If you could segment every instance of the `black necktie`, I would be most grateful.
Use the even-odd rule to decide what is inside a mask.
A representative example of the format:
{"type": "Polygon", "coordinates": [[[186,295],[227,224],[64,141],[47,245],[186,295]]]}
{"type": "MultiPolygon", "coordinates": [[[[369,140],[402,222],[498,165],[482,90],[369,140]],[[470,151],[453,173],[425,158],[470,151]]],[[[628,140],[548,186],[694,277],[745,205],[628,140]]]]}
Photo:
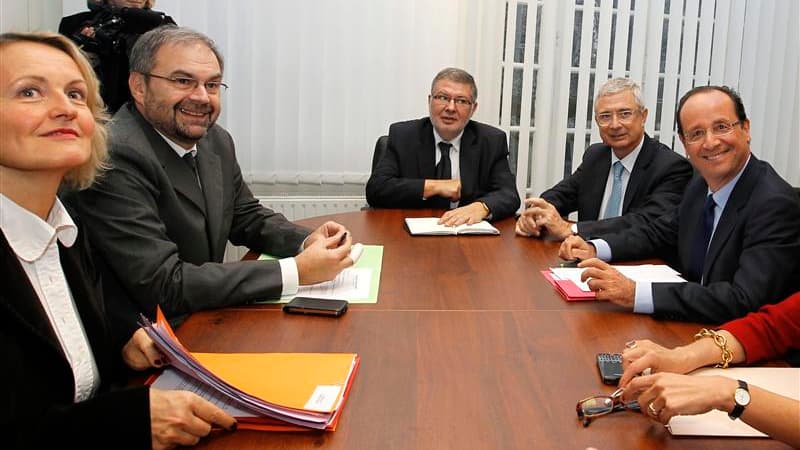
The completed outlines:
{"type": "Polygon", "coordinates": [[[450,143],[442,141],[438,145],[441,155],[440,161],[436,166],[436,179],[452,179],[450,153],[450,148],[453,146],[450,143]]]}
{"type": "Polygon", "coordinates": [[[701,282],[703,274],[704,260],[706,255],[713,229],[714,221],[714,213],[715,203],[711,194],[709,194],[706,199],[702,217],[695,233],[692,248],[689,271],[688,275],[691,281],[701,282]]]}
{"type": "Polygon", "coordinates": [[[193,172],[198,185],[202,191],[202,185],[200,181],[195,156],[191,152],[187,152],[182,158],[187,165],[191,168],[193,172]]]}

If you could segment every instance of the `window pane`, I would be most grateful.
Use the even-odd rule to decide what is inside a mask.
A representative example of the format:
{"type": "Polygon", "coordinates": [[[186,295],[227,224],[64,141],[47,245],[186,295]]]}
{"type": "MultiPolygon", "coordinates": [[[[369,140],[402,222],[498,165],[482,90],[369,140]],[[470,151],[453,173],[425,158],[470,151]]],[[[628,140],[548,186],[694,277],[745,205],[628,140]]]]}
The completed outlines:
{"type": "Polygon", "coordinates": [[[567,128],[574,128],[575,126],[576,104],[577,100],[578,73],[572,73],[570,79],[569,102],[567,122],[567,128]]]}
{"type": "Polygon", "coordinates": [[[579,67],[580,55],[581,38],[582,16],[582,11],[575,11],[574,24],[573,34],[572,53],[572,67],[579,67]]]}
{"type": "Polygon", "coordinates": [[[503,123],[502,120],[503,109],[504,87],[504,72],[505,68],[501,66],[500,83],[501,81],[499,103],[500,101],[499,110],[498,123],[503,123]]]}
{"type": "Polygon", "coordinates": [[[597,64],[598,38],[599,34],[599,12],[595,12],[594,17],[592,35],[592,41],[590,67],[592,68],[596,68],[597,64]]]}
{"type": "Polygon", "coordinates": [[[514,62],[520,63],[524,62],[525,41],[526,31],[527,9],[527,4],[517,4],[515,37],[514,62]]]}
{"type": "Polygon", "coordinates": [[[521,102],[523,75],[523,69],[519,68],[515,68],[513,74],[513,89],[511,103],[511,126],[519,126],[521,113],[521,102]]]}
{"type": "Polygon", "coordinates": [[[628,36],[627,47],[626,70],[630,72],[631,63],[632,45],[634,25],[634,16],[630,15],[629,21],[628,36]]]}
{"type": "Polygon", "coordinates": [[[534,154],[533,150],[534,136],[535,133],[533,131],[529,133],[529,162],[528,169],[527,178],[525,186],[530,186],[532,182],[532,175],[534,164],[534,154]]]}
{"type": "Polygon", "coordinates": [[[618,12],[612,13],[611,32],[609,50],[608,70],[612,70],[613,66],[615,46],[614,43],[616,42],[615,40],[616,28],[618,12]]]}
{"type": "Polygon", "coordinates": [[[535,38],[534,59],[534,64],[538,64],[539,60],[539,50],[540,44],[539,46],[541,35],[541,28],[542,6],[540,5],[537,6],[536,30],[534,38],[535,38]]]}
{"type": "Polygon", "coordinates": [[[588,92],[587,106],[586,129],[590,131],[592,127],[593,115],[593,103],[594,99],[593,96],[595,81],[596,74],[592,73],[590,76],[588,92]]]}
{"type": "Polygon", "coordinates": [[[507,42],[507,38],[508,18],[508,3],[506,3],[505,8],[504,21],[503,42],[502,61],[505,62],[505,58],[507,42]]]}
{"type": "Polygon", "coordinates": [[[655,126],[655,130],[656,132],[660,131],[661,127],[660,128],[662,114],[663,102],[664,82],[664,78],[660,76],[658,85],[657,98],[655,126]]]}
{"type": "Polygon", "coordinates": [[[572,172],[572,159],[573,149],[574,133],[567,133],[565,147],[565,154],[564,169],[563,178],[568,177],[572,172]]]}
{"type": "Polygon", "coordinates": [[[517,159],[519,143],[519,131],[510,131],[509,136],[509,164],[511,172],[516,176],[517,159]]]}
{"type": "Polygon", "coordinates": [[[532,72],[532,89],[531,108],[530,127],[534,127],[535,125],[536,102],[537,88],[537,84],[538,70],[534,69],[532,72]]]}

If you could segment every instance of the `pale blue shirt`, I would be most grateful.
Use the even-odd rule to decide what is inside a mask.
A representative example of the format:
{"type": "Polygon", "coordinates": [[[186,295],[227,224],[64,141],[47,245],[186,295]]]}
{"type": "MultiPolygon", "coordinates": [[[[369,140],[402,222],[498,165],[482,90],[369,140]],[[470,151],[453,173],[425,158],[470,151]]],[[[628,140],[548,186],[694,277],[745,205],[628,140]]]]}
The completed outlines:
{"type": "MultiPolygon", "coordinates": [[[[748,159],[742,168],[733,179],[724,186],[715,192],[713,192],[709,189],[707,195],[711,194],[715,202],[714,215],[714,222],[711,237],[709,240],[709,246],[717,225],[732,192],[748,163],[750,159],[748,155],[748,159]]],[[[652,314],[654,311],[653,295],[651,282],[636,282],[633,313],[652,314]]],[[[596,239],[590,241],[595,247],[598,258],[609,262],[612,258],[612,253],[610,247],[607,242],[601,239],[596,239]]]]}
{"type": "MultiPolygon", "coordinates": [[[[296,294],[299,286],[299,275],[296,262],[294,257],[278,259],[281,272],[282,284],[282,289],[281,296],[290,296],[296,294]]],[[[182,159],[187,153],[191,153],[195,158],[197,155],[197,149],[196,144],[187,150],[172,141],[156,129],[158,133],[175,152],[182,159]]],[[[301,245],[298,253],[303,250],[305,240],[301,245]]]]}

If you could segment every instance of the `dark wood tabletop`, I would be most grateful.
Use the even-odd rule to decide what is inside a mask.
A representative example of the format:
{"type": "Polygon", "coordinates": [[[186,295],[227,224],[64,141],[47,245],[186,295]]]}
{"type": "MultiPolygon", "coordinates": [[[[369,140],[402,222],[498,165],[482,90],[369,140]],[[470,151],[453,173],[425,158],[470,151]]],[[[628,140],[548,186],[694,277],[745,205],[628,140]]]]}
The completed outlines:
{"type": "Polygon", "coordinates": [[[435,210],[368,210],[302,220],[302,224],[313,228],[331,219],[344,225],[351,231],[355,242],[384,245],[384,252],[378,304],[353,304],[341,319],[283,314],[277,305],[237,307],[193,314],[176,332],[187,349],[200,352],[356,352],[362,362],[336,432],[273,433],[249,431],[215,432],[196,447],[202,449],[582,449],[727,449],[736,448],[775,449],[788,447],[770,439],[683,438],[671,436],[663,426],[638,413],[624,411],[597,418],[585,429],[576,416],[575,403],[586,396],[613,392],[614,387],[602,384],[595,365],[595,353],[620,351],[627,340],[647,338],[670,347],[688,342],[702,324],[660,321],[628,312],[607,302],[564,302],[538,272],[558,263],[558,243],[514,236],[514,219],[497,222],[501,236],[411,237],[404,227],[403,217],[433,217],[435,210]]]}

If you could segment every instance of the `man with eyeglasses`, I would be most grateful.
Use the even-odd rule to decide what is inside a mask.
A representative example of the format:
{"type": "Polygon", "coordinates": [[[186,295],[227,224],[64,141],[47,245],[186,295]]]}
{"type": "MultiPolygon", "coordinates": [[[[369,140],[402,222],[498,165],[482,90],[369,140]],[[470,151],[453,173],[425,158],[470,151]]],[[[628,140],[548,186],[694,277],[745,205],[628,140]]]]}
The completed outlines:
{"type": "Polygon", "coordinates": [[[639,313],[651,314],[660,318],[711,323],[719,323],[744,316],[765,304],[777,302],[800,288],[800,203],[792,187],[781,178],[768,163],[757,159],[750,150],[750,123],[739,95],[730,88],[722,86],[701,86],[691,90],[681,98],[677,112],[677,129],[687,154],[697,173],[688,185],[678,208],[649,223],[587,242],[577,236],[569,237],[562,244],[559,255],[566,259],[583,259],[578,266],[586,268],[582,275],[599,299],[608,300],[639,313]],[[679,270],[689,282],[683,283],[651,283],[635,282],[623,276],[604,261],[634,260],[653,257],[662,258],[679,270]]]}
{"type": "Polygon", "coordinates": [[[389,131],[387,151],[373,172],[366,186],[367,200],[372,207],[397,208],[426,208],[447,209],[440,219],[440,223],[451,226],[505,218],[514,213],[520,205],[514,177],[509,168],[507,139],[504,132],[494,127],[470,120],[477,108],[477,88],[473,77],[465,71],[457,68],[446,68],[439,72],[433,80],[428,101],[429,117],[391,124],[389,131]]]}
{"type": "Polygon", "coordinates": [[[342,225],[330,221],[313,232],[293,224],[282,215],[262,207],[244,182],[236,159],[233,140],[226,130],[215,124],[221,110],[220,97],[227,87],[223,80],[223,59],[212,41],[204,35],[185,28],[162,27],[141,35],[131,52],[129,84],[134,101],[125,104],[115,116],[110,128],[110,168],[98,183],[74,197],[80,218],[88,224],[107,299],[128,299],[128,310],[112,311],[135,320],[137,311],[152,315],[158,304],[168,318],[179,320],[186,314],[199,310],[246,303],[295,294],[298,284],[305,285],[333,279],[340,271],[354,263],[348,255],[353,240],[342,225]],[[282,258],[278,260],[222,263],[227,241],[282,258]]]}
{"type": "Polygon", "coordinates": [[[516,233],[521,236],[562,240],[573,234],[588,238],[646,223],[668,212],[676,206],[692,174],[692,167],[686,159],[646,134],[644,128],[648,113],[641,99],[641,92],[637,82],[627,78],[615,78],[607,81],[599,89],[594,103],[595,119],[603,142],[591,145],[584,153],[582,162],[575,172],[536,198],[525,199],[526,208],[517,220],[516,233]],[[571,222],[564,217],[577,210],[577,222],[571,222]]]}

